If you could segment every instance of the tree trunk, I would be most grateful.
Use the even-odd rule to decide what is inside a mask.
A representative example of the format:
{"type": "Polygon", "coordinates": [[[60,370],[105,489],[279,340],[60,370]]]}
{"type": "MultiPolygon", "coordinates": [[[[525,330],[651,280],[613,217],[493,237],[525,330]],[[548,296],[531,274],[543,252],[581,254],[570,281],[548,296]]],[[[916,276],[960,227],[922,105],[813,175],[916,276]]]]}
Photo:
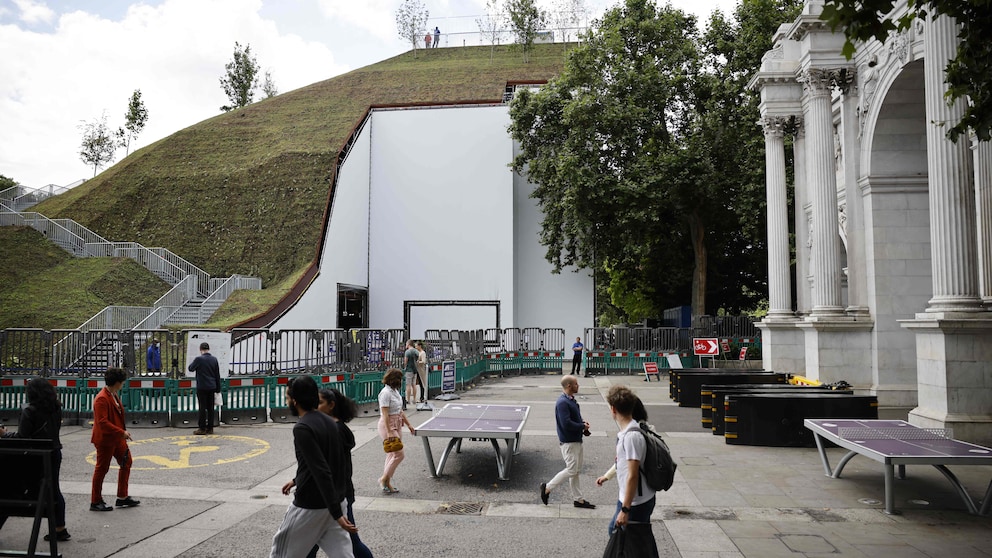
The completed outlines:
{"type": "Polygon", "coordinates": [[[688,220],[694,255],[694,262],[691,303],[693,316],[705,315],[706,305],[707,251],[705,240],[705,230],[702,218],[694,210],[688,220]]]}

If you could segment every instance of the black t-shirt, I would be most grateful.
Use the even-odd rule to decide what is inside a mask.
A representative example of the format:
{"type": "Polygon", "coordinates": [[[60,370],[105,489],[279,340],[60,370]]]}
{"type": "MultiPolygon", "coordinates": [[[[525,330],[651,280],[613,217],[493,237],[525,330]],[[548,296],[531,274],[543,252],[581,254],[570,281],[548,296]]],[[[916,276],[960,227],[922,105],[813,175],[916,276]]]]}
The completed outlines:
{"type": "Polygon", "coordinates": [[[328,509],[335,520],[342,516],[341,502],[347,491],[348,476],[343,457],[343,446],[336,422],[323,413],[315,410],[304,414],[293,427],[294,445],[298,464],[294,505],[306,509],[328,509]]]}

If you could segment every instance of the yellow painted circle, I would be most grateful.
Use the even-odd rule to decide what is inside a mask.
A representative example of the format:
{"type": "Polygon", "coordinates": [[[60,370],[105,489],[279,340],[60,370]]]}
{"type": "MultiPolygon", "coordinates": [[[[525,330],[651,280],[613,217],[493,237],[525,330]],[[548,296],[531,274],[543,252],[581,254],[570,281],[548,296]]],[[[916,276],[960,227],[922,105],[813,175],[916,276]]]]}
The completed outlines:
{"type": "MultiPolygon", "coordinates": [[[[187,435],[181,436],[158,437],[132,441],[128,443],[133,460],[132,470],[159,470],[182,469],[228,464],[253,458],[262,455],[270,449],[270,443],[260,439],[240,436],[220,435],[187,435]],[[147,464],[152,466],[141,466],[147,464]]],[[[95,450],[85,457],[90,464],[96,465],[96,454],[95,450]]],[[[111,465],[117,465],[114,460],[111,465]]]]}

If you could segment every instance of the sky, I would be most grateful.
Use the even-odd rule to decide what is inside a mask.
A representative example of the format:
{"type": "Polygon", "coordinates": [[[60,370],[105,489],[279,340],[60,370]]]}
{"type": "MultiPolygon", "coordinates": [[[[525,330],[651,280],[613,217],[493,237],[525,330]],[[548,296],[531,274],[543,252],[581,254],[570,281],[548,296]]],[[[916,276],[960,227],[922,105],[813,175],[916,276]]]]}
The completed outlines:
{"type": "MultiPolygon", "coordinates": [[[[83,163],[78,155],[83,125],[105,117],[111,131],[123,126],[131,93],[139,89],[148,114],[147,124],[131,147],[132,151],[217,114],[229,101],[218,83],[233,55],[235,42],[250,46],[262,71],[269,71],[280,94],[404,53],[411,46],[397,36],[395,16],[400,0],[0,0],[0,174],[30,187],[67,184],[93,176],[93,167],[83,163]]],[[[420,0],[430,13],[428,27],[442,30],[441,47],[478,44],[477,18],[485,14],[485,0],[420,0]]],[[[671,4],[706,21],[715,8],[730,16],[738,0],[671,0],[671,4]]],[[[591,21],[620,0],[584,0],[591,21]]],[[[544,9],[551,9],[556,0],[536,0],[544,9]]],[[[114,162],[126,155],[121,148],[114,162]]]]}

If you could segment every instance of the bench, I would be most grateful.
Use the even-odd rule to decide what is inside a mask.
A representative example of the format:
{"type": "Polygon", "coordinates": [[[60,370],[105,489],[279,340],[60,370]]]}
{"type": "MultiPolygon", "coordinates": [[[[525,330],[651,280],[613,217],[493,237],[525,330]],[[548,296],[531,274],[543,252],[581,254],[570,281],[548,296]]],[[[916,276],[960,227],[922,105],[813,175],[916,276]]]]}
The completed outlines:
{"type": "Polygon", "coordinates": [[[33,517],[33,523],[27,551],[7,550],[0,549],[0,556],[40,556],[59,557],[55,532],[56,525],[54,516],[55,504],[54,489],[58,480],[54,477],[54,454],[56,450],[51,440],[15,438],[0,438],[0,477],[3,481],[0,485],[0,517],[33,517]],[[37,547],[43,519],[47,518],[49,539],[49,553],[38,552],[37,547]]]}

